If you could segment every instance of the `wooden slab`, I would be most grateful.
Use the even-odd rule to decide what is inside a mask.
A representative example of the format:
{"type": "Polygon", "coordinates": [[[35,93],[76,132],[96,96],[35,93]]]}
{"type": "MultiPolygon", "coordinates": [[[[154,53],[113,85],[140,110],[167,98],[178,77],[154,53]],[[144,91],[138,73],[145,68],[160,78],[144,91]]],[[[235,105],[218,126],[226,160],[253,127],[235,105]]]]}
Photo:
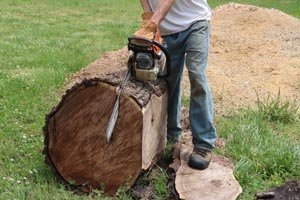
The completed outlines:
{"type": "Polygon", "coordinates": [[[233,166],[232,162],[228,159],[222,156],[214,155],[211,163],[209,167],[205,170],[196,170],[189,167],[187,163],[189,156],[192,151],[193,147],[190,141],[185,143],[181,144],[180,151],[180,165],[176,173],[175,186],[180,198],[180,199],[191,200],[233,200],[237,198],[242,191],[241,187],[235,178],[233,174],[233,166]]]}

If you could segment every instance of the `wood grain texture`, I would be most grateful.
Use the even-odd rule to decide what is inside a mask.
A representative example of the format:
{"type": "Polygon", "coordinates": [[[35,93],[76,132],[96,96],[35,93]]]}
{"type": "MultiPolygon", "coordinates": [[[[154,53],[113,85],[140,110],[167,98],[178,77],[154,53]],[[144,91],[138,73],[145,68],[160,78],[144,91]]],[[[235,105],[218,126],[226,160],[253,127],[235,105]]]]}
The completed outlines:
{"type": "Polygon", "coordinates": [[[131,186],[141,170],[141,143],[142,121],[143,117],[140,109],[135,102],[129,100],[122,96],[120,103],[120,114],[115,129],[111,143],[106,143],[105,136],[105,131],[109,118],[114,102],[112,101],[115,97],[115,90],[104,83],[101,83],[91,87],[79,88],[66,98],[64,104],[50,120],[55,122],[55,127],[48,125],[49,141],[49,154],[56,168],[63,178],[65,180],[70,183],[74,182],[78,185],[86,186],[94,188],[104,187],[105,192],[109,194],[115,193],[116,189],[127,182],[131,186]]]}

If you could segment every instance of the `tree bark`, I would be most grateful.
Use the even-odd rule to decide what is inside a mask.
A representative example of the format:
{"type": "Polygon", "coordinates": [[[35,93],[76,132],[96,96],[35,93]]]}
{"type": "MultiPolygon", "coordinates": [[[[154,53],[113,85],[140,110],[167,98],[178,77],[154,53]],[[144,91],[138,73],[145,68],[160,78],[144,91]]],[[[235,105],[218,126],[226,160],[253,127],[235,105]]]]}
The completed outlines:
{"type": "Polygon", "coordinates": [[[81,190],[89,192],[93,189],[103,189],[106,194],[113,195],[121,186],[132,186],[142,170],[148,169],[156,156],[165,147],[166,139],[166,111],[167,105],[166,82],[162,80],[151,82],[143,82],[137,81],[132,78],[128,82],[121,95],[120,102],[119,116],[113,132],[112,142],[106,143],[105,131],[116,99],[116,88],[124,78],[127,66],[128,53],[125,48],[119,51],[107,53],[100,59],[96,61],[70,78],[60,102],[46,117],[46,124],[44,129],[45,139],[44,153],[46,162],[60,179],[67,183],[78,186],[81,190]]]}

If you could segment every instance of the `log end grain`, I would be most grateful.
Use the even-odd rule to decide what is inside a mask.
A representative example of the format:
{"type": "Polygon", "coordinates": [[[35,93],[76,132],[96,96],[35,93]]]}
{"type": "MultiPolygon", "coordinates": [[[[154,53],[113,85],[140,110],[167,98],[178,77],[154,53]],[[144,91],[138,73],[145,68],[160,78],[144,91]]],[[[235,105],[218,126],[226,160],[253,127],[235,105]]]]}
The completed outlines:
{"type": "Polygon", "coordinates": [[[111,143],[106,143],[105,136],[105,130],[109,120],[110,114],[114,105],[114,101],[116,94],[115,87],[105,83],[94,81],[87,85],[78,85],[66,94],[57,108],[53,110],[47,119],[45,131],[46,138],[45,143],[46,160],[51,164],[57,174],[65,181],[87,189],[90,188],[101,188],[108,194],[114,194],[119,187],[126,184],[132,185],[135,180],[141,171],[142,161],[142,134],[143,118],[140,106],[132,99],[126,96],[121,96],[119,117],[116,124],[111,143]]]}

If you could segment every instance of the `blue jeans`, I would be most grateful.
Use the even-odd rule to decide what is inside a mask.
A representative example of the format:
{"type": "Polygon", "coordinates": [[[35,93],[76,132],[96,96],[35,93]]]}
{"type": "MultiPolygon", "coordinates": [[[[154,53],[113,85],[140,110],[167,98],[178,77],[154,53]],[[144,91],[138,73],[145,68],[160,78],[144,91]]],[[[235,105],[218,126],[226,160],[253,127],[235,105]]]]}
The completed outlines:
{"type": "Polygon", "coordinates": [[[190,105],[190,122],[194,147],[208,150],[212,150],[217,136],[213,121],[213,108],[212,95],[206,77],[206,71],[209,45],[210,41],[210,26],[209,21],[204,20],[202,21],[198,21],[191,25],[187,30],[170,35],[164,36],[164,44],[167,48],[171,57],[171,73],[168,79],[169,88],[168,91],[168,140],[178,140],[182,130],[180,122],[181,116],[181,85],[184,63],[185,61],[188,71],[191,88],[190,105]]]}

